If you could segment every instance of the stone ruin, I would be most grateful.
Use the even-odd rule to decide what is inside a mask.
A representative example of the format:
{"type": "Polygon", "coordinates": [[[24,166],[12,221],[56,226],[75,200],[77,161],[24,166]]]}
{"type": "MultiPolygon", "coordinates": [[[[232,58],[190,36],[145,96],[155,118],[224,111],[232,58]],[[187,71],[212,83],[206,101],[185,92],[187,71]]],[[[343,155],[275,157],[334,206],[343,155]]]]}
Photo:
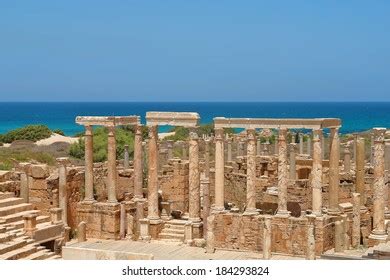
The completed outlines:
{"type": "MultiPolygon", "coordinates": [[[[341,154],[339,132],[341,124],[340,119],[296,119],[214,118],[214,135],[198,135],[200,116],[196,113],[174,112],[146,112],[146,124],[149,132],[148,139],[142,139],[142,125],[139,116],[105,117],[77,117],[76,122],[85,127],[85,166],[71,166],[67,158],[59,158],[57,170],[50,170],[46,165],[20,164],[17,170],[6,173],[2,189],[8,191],[0,195],[0,258],[45,258],[58,257],[62,246],[77,235],[78,242],[93,239],[128,240],[128,242],[163,242],[204,248],[209,253],[219,250],[260,252],[265,259],[278,255],[303,257],[307,259],[326,258],[377,258],[390,255],[389,233],[390,207],[388,176],[390,161],[390,146],[385,143],[385,128],[372,129],[372,150],[367,162],[364,139],[354,136],[352,151],[347,144],[341,154]],[[126,146],[123,162],[116,159],[115,126],[130,125],[135,126],[134,155],[132,162],[126,146]],[[107,163],[93,163],[93,126],[105,126],[108,130],[108,146],[107,163]],[[190,130],[188,141],[175,142],[158,138],[158,126],[184,126],[190,130]],[[21,239],[37,249],[34,253],[12,254],[8,241],[21,239]],[[245,130],[232,135],[224,134],[228,128],[245,130]],[[324,130],[329,130],[331,134],[327,138],[324,130]],[[23,206],[11,208],[20,202],[23,206]],[[278,134],[273,142],[273,132],[278,134]],[[311,132],[305,134],[296,130],[311,132]]],[[[25,243],[18,248],[26,248],[25,243]]]]}

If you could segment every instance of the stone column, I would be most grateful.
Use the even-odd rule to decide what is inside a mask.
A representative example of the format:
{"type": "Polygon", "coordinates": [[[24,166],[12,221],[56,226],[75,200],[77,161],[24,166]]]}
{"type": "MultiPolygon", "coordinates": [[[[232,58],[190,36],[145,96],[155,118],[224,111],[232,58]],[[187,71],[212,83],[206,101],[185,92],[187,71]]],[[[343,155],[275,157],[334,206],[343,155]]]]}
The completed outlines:
{"type": "Polygon", "coordinates": [[[77,230],[77,234],[78,242],[85,242],[87,240],[86,237],[86,223],[83,221],[79,223],[77,230]]]}
{"type": "Polygon", "coordinates": [[[130,166],[129,161],[129,147],[128,145],[124,145],[124,169],[129,169],[130,166]]]}
{"type": "Polygon", "coordinates": [[[295,180],[296,180],[296,144],[294,143],[292,143],[289,145],[290,149],[290,162],[289,169],[290,179],[295,180]]]}
{"type": "Polygon", "coordinates": [[[202,208],[203,230],[203,236],[206,237],[207,235],[207,219],[210,213],[210,185],[209,178],[205,178],[204,180],[201,180],[201,185],[203,194],[203,198],[202,202],[203,202],[202,208]]]}
{"type": "Polygon", "coordinates": [[[91,202],[95,201],[93,191],[94,178],[93,173],[93,133],[92,126],[85,126],[85,134],[84,138],[85,144],[85,194],[84,201],[87,202],[91,202]]]}
{"type": "Polygon", "coordinates": [[[158,152],[157,143],[158,139],[157,126],[149,126],[148,156],[148,219],[155,220],[159,220],[158,199],[158,152]]]}
{"type": "Polygon", "coordinates": [[[269,147],[270,143],[269,143],[268,139],[267,139],[263,146],[263,153],[261,153],[265,156],[268,156],[269,154],[269,147]]]}
{"type": "Polygon", "coordinates": [[[385,169],[386,171],[390,171],[390,141],[387,141],[385,144],[385,169]]]}
{"type": "Polygon", "coordinates": [[[268,259],[270,259],[272,255],[271,250],[271,245],[272,231],[271,233],[272,228],[271,221],[271,216],[268,215],[264,217],[264,221],[263,238],[263,258],[267,260],[268,259]]]}
{"type": "Polygon", "coordinates": [[[227,160],[228,162],[232,162],[232,140],[233,139],[229,138],[227,140],[227,160]]]}
{"type": "Polygon", "coordinates": [[[59,183],[58,187],[59,201],[59,206],[62,210],[62,220],[65,226],[68,226],[67,219],[68,197],[67,192],[67,172],[66,165],[69,161],[69,159],[67,158],[57,158],[57,161],[59,169],[59,183]]]}
{"type": "Polygon", "coordinates": [[[37,223],[36,218],[37,220],[38,214],[36,213],[31,213],[23,216],[24,222],[24,230],[25,234],[31,238],[33,237],[37,228],[36,227],[37,223]]]}
{"type": "Polygon", "coordinates": [[[182,159],[187,159],[187,146],[185,141],[182,141],[182,159]]]}
{"type": "Polygon", "coordinates": [[[307,142],[307,154],[310,158],[311,154],[311,137],[312,136],[308,135],[307,142]]]}
{"type": "Polygon", "coordinates": [[[338,205],[339,203],[338,195],[340,179],[339,181],[339,163],[340,157],[339,144],[339,129],[340,128],[336,127],[331,128],[330,146],[329,169],[329,203],[328,214],[334,214],[339,213],[338,205]]]}
{"type": "Polygon", "coordinates": [[[325,159],[325,136],[326,135],[322,134],[321,139],[322,153],[322,159],[325,159]]]}
{"type": "Polygon", "coordinates": [[[168,159],[172,159],[173,157],[173,151],[174,141],[172,140],[168,140],[166,141],[167,143],[167,155],[168,159]]]}
{"type": "Polygon", "coordinates": [[[279,215],[288,217],[291,214],[287,210],[287,200],[288,178],[287,153],[287,145],[286,141],[287,133],[287,128],[280,128],[279,131],[278,147],[279,151],[278,162],[278,209],[277,214],[279,215]]]}
{"type": "Polygon", "coordinates": [[[261,151],[262,153],[261,148],[261,142],[260,138],[257,139],[257,143],[256,150],[257,148],[256,152],[257,150],[256,154],[258,155],[261,155],[261,151]]]}
{"type": "Polygon", "coordinates": [[[123,239],[125,238],[126,234],[126,227],[127,229],[126,220],[126,210],[125,205],[126,204],[122,203],[120,205],[120,238],[123,239]]]}
{"type": "Polygon", "coordinates": [[[299,154],[303,154],[303,148],[304,142],[304,138],[302,133],[299,133],[299,154]]]}
{"type": "Polygon", "coordinates": [[[336,253],[341,252],[343,252],[343,242],[344,238],[343,221],[341,220],[339,220],[335,222],[335,250],[334,250],[336,253]]]}
{"type": "Polygon", "coordinates": [[[314,215],[307,215],[308,220],[307,233],[307,254],[306,259],[311,260],[315,260],[316,258],[315,236],[315,220],[316,216],[314,215]]]}
{"type": "Polygon", "coordinates": [[[190,132],[189,149],[189,220],[193,222],[200,222],[200,185],[199,162],[199,154],[198,135],[195,128],[191,128],[190,132]]]}
{"type": "Polygon", "coordinates": [[[135,128],[134,150],[134,197],[137,199],[142,199],[143,197],[143,161],[142,132],[142,125],[137,125],[135,128]]]}
{"type": "Polygon", "coordinates": [[[243,156],[244,154],[244,142],[242,142],[241,138],[238,143],[238,154],[239,156],[243,156]]]}
{"type": "Polygon", "coordinates": [[[356,190],[360,195],[360,204],[363,209],[365,206],[365,184],[364,180],[365,174],[365,143],[363,138],[358,138],[356,144],[356,153],[355,157],[356,165],[356,190]]]}
{"type": "Polygon", "coordinates": [[[375,146],[374,140],[375,142],[374,137],[373,133],[372,135],[371,133],[370,149],[370,164],[373,168],[374,162],[374,144],[375,146]]]}
{"type": "Polygon", "coordinates": [[[322,215],[322,147],[321,143],[322,135],[322,129],[317,129],[319,130],[314,130],[313,139],[313,164],[311,173],[312,199],[312,207],[313,213],[317,216],[322,215]]]}
{"type": "Polygon", "coordinates": [[[360,194],[358,193],[354,193],[352,194],[353,200],[353,204],[352,223],[352,246],[353,248],[357,248],[360,244],[360,237],[361,239],[360,230],[360,220],[361,222],[360,215],[360,194]]]}
{"type": "Polygon", "coordinates": [[[276,137],[275,136],[274,149],[274,154],[276,155],[280,154],[279,153],[278,141],[276,137]]]}
{"type": "Polygon", "coordinates": [[[357,149],[357,145],[358,135],[357,133],[353,133],[353,158],[355,161],[356,162],[357,149]]]}
{"type": "Polygon", "coordinates": [[[351,169],[351,153],[348,146],[346,146],[344,150],[344,172],[346,173],[350,173],[351,169]]]}
{"type": "Polygon", "coordinates": [[[20,197],[23,198],[23,202],[26,203],[30,202],[29,201],[29,193],[28,178],[27,174],[24,172],[23,171],[20,175],[20,197]]]}
{"type": "Polygon", "coordinates": [[[108,140],[107,145],[108,143],[107,158],[107,176],[108,198],[108,203],[117,203],[116,192],[117,175],[116,164],[116,149],[115,130],[115,126],[108,126],[108,140]]]}
{"type": "Polygon", "coordinates": [[[210,177],[210,141],[209,139],[205,139],[205,171],[205,176],[208,180],[210,177]]]}
{"type": "Polygon", "coordinates": [[[257,213],[256,208],[256,184],[255,186],[256,178],[256,133],[254,129],[248,129],[247,132],[247,180],[246,178],[247,193],[246,208],[245,213],[249,214],[257,213]]]}
{"type": "Polygon", "coordinates": [[[373,196],[373,229],[369,239],[382,240],[380,241],[386,240],[387,236],[385,226],[385,186],[384,159],[384,155],[385,143],[384,143],[386,128],[373,128],[374,138],[374,158],[373,162],[374,166],[373,196]]]}
{"type": "Polygon", "coordinates": [[[51,208],[50,210],[49,208],[51,220],[51,224],[58,224],[62,223],[62,209],[60,208],[51,208]]]}
{"type": "Polygon", "coordinates": [[[216,129],[215,132],[215,204],[214,211],[220,211],[224,210],[224,133],[223,129],[216,129]]]}

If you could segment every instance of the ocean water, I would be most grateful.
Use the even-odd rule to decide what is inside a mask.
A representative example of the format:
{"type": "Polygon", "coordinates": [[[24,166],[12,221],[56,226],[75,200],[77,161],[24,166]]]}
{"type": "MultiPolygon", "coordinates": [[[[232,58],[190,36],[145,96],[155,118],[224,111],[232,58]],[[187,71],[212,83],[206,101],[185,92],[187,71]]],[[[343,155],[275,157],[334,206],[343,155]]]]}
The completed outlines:
{"type": "MultiPolygon", "coordinates": [[[[75,124],[75,117],[79,115],[101,115],[105,116],[120,115],[141,115],[143,124],[146,111],[167,111],[198,112],[201,117],[201,123],[210,123],[214,117],[247,117],[270,118],[316,118],[329,117],[340,118],[342,122],[341,132],[346,133],[369,130],[374,127],[385,127],[390,128],[390,102],[370,102],[362,103],[358,102],[344,103],[311,103],[299,102],[287,103],[273,102],[262,103],[258,102],[238,103],[208,102],[168,103],[137,103],[127,102],[113,103],[107,102],[103,103],[18,103],[14,102],[10,103],[0,103],[0,133],[4,133],[10,130],[30,124],[45,124],[52,129],[62,129],[66,135],[73,135],[84,130],[82,126],[75,124]]],[[[161,131],[167,130],[167,128],[162,128],[161,131]]]]}

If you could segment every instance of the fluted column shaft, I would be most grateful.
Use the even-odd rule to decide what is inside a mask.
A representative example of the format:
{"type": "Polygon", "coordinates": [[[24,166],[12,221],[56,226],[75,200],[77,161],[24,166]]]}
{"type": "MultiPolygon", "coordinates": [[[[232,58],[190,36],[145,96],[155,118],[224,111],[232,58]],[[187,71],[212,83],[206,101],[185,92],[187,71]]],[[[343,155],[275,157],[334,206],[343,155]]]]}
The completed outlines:
{"type": "Polygon", "coordinates": [[[85,139],[84,137],[85,145],[85,194],[84,201],[94,201],[93,188],[94,179],[93,172],[93,133],[92,126],[85,126],[85,139]]]}
{"type": "Polygon", "coordinates": [[[223,129],[216,129],[215,132],[215,210],[218,211],[224,210],[224,133],[223,129]]]}
{"type": "Polygon", "coordinates": [[[67,171],[66,167],[65,162],[59,161],[59,192],[58,190],[59,196],[59,206],[62,210],[62,220],[65,226],[67,226],[68,225],[67,220],[67,213],[68,201],[66,183],[67,185],[67,171]]]}
{"type": "Polygon", "coordinates": [[[317,216],[321,216],[322,206],[322,146],[321,142],[322,136],[322,130],[314,130],[313,141],[313,162],[311,178],[312,194],[312,206],[313,214],[317,216]]]}
{"type": "Polygon", "coordinates": [[[351,153],[348,146],[346,148],[345,146],[344,153],[344,172],[346,173],[350,173],[351,169],[351,153]]]}
{"type": "Polygon", "coordinates": [[[303,147],[304,143],[304,138],[302,133],[299,133],[299,154],[303,154],[303,149],[304,145],[303,147]]]}
{"type": "Polygon", "coordinates": [[[290,214],[287,210],[287,195],[288,179],[289,173],[288,175],[287,154],[287,145],[286,140],[287,134],[287,130],[288,129],[284,128],[279,129],[278,148],[279,153],[278,156],[278,210],[277,214],[287,216],[290,214]]]}
{"type": "Polygon", "coordinates": [[[358,138],[356,142],[356,153],[355,157],[356,163],[356,190],[360,195],[360,203],[361,207],[365,207],[365,184],[364,180],[365,174],[365,146],[364,139],[360,138],[358,138]]]}
{"type": "Polygon", "coordinates": [[[189,148],[189,218],[191,221],[198,222],[200,221],[200,185],[199,162],[199,152],[198,137],[197,133],[195,129],[191,129],[190,133],[189,148]]]}
{"type": "Polygon", "coordinates": [[[256,133],[254,129],[248,129],[247,132],[247,178],[246,182],[247,192],[247,198],[246,213],[256,213],[256,188],[255,184],[256,180],[256,160],[255,162],[256,156],[256,133]]]}
{"type": "Polygon", "coordinates": [[[339,128],[335,127],[331,128],[330,145],[329,169],[329,208],[328,213],[339,213],[338,205],[339,197],[338,199],[339,183],[340,183],[339,176],[339,163],[340,157],[339,128]]]}
{"type": "Polygon", "coordinates": [[[290,179],[295,180],[296,180],[296,145],[298,144],[294,143],[290,143],[289,147],[290,149],[290,162],[289,167],[290,179]]]}
{"type": "Polygon", "coordinates": [[[134,150],[134,197],[137,198],[143,198],[143,160],[142,153],[143,155],[142,138],[142,126],[138,124],[135,128],[134,150]]]}
{"type": "Polygon", "coordinates": [[[374,136],[374,156],[373,160],[374,168],[373,196],[373,229],[372,233],[376,235],[386,235],[385,226],[385,188],[384,157],[385,141],[384,143],[386,129],[382,128],[373,128],[374,136]]]}
{"type": "Polygon", "coordinates": [[[116,192],[117,179],[116,160],[116,147],[115,130],[115,126],[109,126],[108,129],[108,142],[107,163],[107,173],[108,195],[108,202],[111,203],[117,203],[116,192]]]}
{"type": "Polygon", "coordinates": [[[157,140],[158,142],[157,126],[150,126],[149,129],[148,153],[148,219],[156,220],[159,219],[158,204],[158,145],[157,140]]]}
{"type": "Polygon", "coordinates": [[[205,176],[208,180],[210,176],[210,140],[205,140],[205,176]]]}

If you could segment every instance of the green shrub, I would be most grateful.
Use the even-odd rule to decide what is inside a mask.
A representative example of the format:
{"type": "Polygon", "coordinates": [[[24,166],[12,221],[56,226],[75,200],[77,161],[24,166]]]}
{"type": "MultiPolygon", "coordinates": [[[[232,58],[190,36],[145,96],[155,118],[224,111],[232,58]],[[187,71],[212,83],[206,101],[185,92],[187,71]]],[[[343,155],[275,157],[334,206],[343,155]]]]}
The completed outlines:
{"type": "MultiPolygon", "coordinates": [[[[175,132],[175,134],[173,135],[168,136],[163,139],[167,140],[180,141],[188,140],[189,136],[189,129],[184,127],[175,127],[170,130],[170,132],[175,132]]],[[[209,123],[211,124],[201,124],[197,130],[198,135],[200,138],[204,135],[213,135],[214,133],[214,128],[213,124],[209,123]]],[[[225,134],[233,134],[235,133],[234,129],[230,128],[225,128],[224,131],[225,134]]]]}
{"type": "Polygon", "coordinates": [[[51,132],[64,136],[66,134],[60,129],[56,129],[51,132]]]}
{"type": "MultiPolygon", "coordinates": [[[[94,162],[101,162],[107,160],[107,136],[108,132],[106,128],[102,127],[99,127],[93,130],[93,142],[94,162]]],[[[133,153],[134,140],[134,136],[133,132],[129,130],[119,126],[116,130],[116,148],[117,158],[123,158],[124,150],[124,145],[129,145],[129,154],[132,155],[133,153]]],[[[83,138],[80,138],[78,142],[71,144],[69,154],[73,157],[80,159],[84,158],[85,143],[83,138]]]]}
{"type": "Polygon", "coordinates": [[[50,137],[52,133],[50,129],[47,126],[43,125],[29,125],[24,127],[9,131],[9,132],[1,136],[0,142],[7,143],[11,143],[16,140],[25,140],[36,141],[50,137]]]}
{"type": "Polygon", "coordinates": [[[0,170],[9,170],[14,166],[15,162],[26,162],[32,160],[42,163],[45,163],[49,165],[54,165],[55,163],[55,159],[51,154],[44,152],[34,152],[26,149],[20,150],[5,149],[1,149],[0,152],[0,170]]]}

